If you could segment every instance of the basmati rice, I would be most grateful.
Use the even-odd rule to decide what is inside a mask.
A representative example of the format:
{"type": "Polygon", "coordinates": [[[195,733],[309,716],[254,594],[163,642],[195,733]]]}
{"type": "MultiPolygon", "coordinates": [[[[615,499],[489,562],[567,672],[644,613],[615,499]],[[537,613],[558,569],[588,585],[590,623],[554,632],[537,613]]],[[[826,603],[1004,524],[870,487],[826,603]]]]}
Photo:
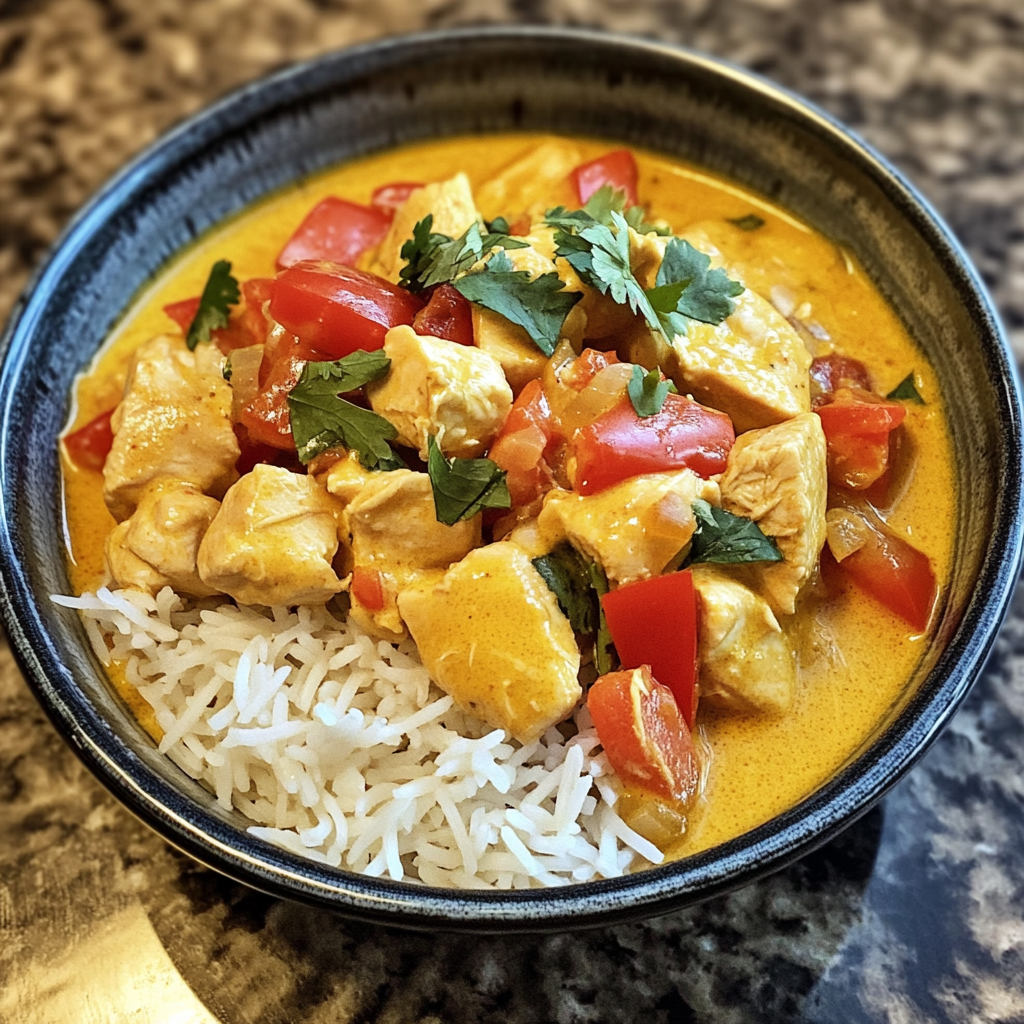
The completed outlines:
{"type": "Polygon", "coordinates": [[[188,774],[206,784],[224,809],[235,808],[254,822],[248,832],[301,856],[353,871],[436,886],[481,889],[525,889],[611,877],[664,860],[655,846],[629,828],[616,812],[617,788],[585,707],[574,716],[575,734],[566,739],[557,727],[526,746],[462,711],[431,682],[411,640],[395,645],[375,640],[325,607],[255,609],[210,600],[186,604],[166,587],[154,598],[140,592],[102,588],[78,598],[54,596],[55,603],[79,610],[98,657],[107,667],[116,661],[152,708],[163,735],[158,747],[188,774]]]}

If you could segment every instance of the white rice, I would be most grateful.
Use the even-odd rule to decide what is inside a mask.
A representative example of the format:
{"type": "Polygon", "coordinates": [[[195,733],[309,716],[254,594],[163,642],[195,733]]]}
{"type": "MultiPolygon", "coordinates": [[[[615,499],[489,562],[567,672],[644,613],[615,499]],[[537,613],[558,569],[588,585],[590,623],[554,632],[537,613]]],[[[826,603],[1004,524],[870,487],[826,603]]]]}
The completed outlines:
{"type": "Polygon", "coordinates": [[[136,591],[100,589],[77,598],[54,596],[55,603],[80,610],[97,655],[106,666],[119,661],[127,679],[152,707],[164,736],[158,747],[192,777],[206,783],[224,809],[236,808],[253,821],[249,833],[303,856],[365,874],[446,887],[520,889],[613,877],[664,860],[659,850],[628,827],[614,810],[618,789],[585,707],[573,717],[577,732],[567,741],[556,727],[526,746],[461,711],[432,683],[411,641],[395,645],[372,639],[354,624],[316,607],[258,609],[208,601],[187,606],[167,587],[154,598],[136,591]]]}

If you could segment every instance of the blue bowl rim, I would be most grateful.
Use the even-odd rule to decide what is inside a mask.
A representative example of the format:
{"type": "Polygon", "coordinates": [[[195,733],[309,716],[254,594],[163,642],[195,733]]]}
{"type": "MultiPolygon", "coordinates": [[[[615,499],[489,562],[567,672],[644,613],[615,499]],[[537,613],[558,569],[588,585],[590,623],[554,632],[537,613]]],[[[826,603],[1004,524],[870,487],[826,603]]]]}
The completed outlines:
{"type": "Polygon", "coordinates": [[[1020,566],[1024,533],[1024,502],[1019,475],[1005,481],[990,548],[981,567],[974,595],[931,675],[943,680],[912,718],[902,714],[867,750],[801,803],[754,830],[704,853],[619,879],[578,884],[561,889],[492,893],[447,890],[371,878],[319,865],[240,832],[237,846],[222,840],[220,822],[154,775],[142,787],[130,772],[150,772],[138,761],[125,765],[122,746],[59,695],[59,655],[42,628],[25,568],[18,561],[6,496],[9,430],[14,386],[48,296],[77,252],[113,209],[136,195],[189,145],[279,107],[325,81],[337,87],[364,70],[396,69],[443,46],[545,41],[645,52],[731,80],[778,108],[856,165],[899,209],[937,257],[988,341],[988,370],[1005,387],[1003,436],[1008,454],[1019,463],[1022,446],[1020,385],[1012,352],[984,286],[961,246],[928,202],[890,163],[840,122],[796,94],[730,62],[670,45],[586,29],[505,26],[447,30],[397,37],[338,51],[289,67],[240,88],[169,130],[116,174],[70,222],[17,301],[0,344],[0,612],[18,662],[51,720],[84,763],[117,798],[174,846],[229,877],[269,893],[339,910],[352,917],[406,927],[459,929],[482,932],[558,930],[602,925],[670,911],[754,881],[820,846],[872,806],[920,758],[958,708],[983,667],[1012,596],[1020,566]]]}

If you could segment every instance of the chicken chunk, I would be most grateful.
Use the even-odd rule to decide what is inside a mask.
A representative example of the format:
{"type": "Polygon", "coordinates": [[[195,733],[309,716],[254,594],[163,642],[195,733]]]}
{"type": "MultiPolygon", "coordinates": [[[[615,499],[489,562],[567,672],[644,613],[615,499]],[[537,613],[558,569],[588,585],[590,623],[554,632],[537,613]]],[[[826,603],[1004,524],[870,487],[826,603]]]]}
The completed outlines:
{"type": "Polygon", "coordinates": [[[464,709],[526,743],[568,716],[582,694],[577,675],[581,661],[572,628],[556,600],[524,551],[509,542],[498,542],[473,550],[447,572],[441,583],[412,585],[398,596],[398,608],[434,681],[464,709]]]}
{"type": "Polygon", "coordinates": [[[437,521],[431,482],[426,474],[403,470],[374,474],[347,507],[347,520],[352,539],[354,573],[369,572],[378,574],[383,594],[383,609],[369,609],[362,604],[357,588],[353,588],[351,614],[368,632],[390,640],[404,638],[406,631],[398,611],[397,594],[429,570],[446,570],[481,542],[481,516],[449,526],[437,521]]]}
{"type": "Polygon", "coordinates": [[[583,161],[582,152],[573,142],[552,139],[530,149],[518,157],[480,187],[477,192],[477,202],[484,217],[490,220],[503,215],[513,222],[523,213],[539,215],[544,209],[562,204],[573,205],[577,198],[568,180],[569,173],[583,161]]]}
{"type": "Polygon", "coordinates": [[[311,477],[290,472],[284,468],[259,464],[229,489],[200,546],[197,562],[202,582],[242,603],[265,605],[322,604],[345,587],[331,565],[339,547],[337,501],[311,477]]]}
{"type": "Polygon", "coordinates": [[[698,603],[698,629],[699,681],[701,701],[735,713],[784,713],[791,705],[796,691],[796,662],[794,652],[767,602],[747,587],[713,566],[697,565],[691,570],[698,603]]]}
{"type": "Polygon", "coordinates": [[[418,335],[408,325],[390,329],[385,338],[384,352],[392,361],[390,372],[382,381],[368,385],[367,391],[373,410],[386,419],[399,431],[398,442],[417,449],[422,460],[428,458],[428,437],[435,434],[438,446],[447,456],[474,457],[482,455],[503,424],[511,407],[512,393],[499,363],[494,357],[475,348],[436,338],[418,335]]]}
{"type": "Polygon", "coordinates": [[[202,583],[196,565],[199,544],[220,507],[220,501],[202,494],[195,485],[168,477],[152,480],[143,491],[135,512],[108,535],[105,547],[107,565],[111,575],[119,586],[143,590],[153,594],[168,584],[178,593],[199,597],[212,595],[218,591],[202,583]]]}
{"type": "Polygon", "coordinates": [[[813,573],[825,539],[825,521],[827,486],[826,443],[818,416],[808,412],[778,425],[739,435],[729,455],[726,469],[720,480],[723,507],[728,511],[755,520],[766,535],[774,537],[784,558],[782,562],[749,565],[746,571],[756,591],[764,595],[776,614],[792,614],[799,591],[813,573]]]}
{"type": "Polygon", "coordinates": [[[366,469],[359,460],[358,452],[350,451],[333,463],[325,473],[317,473],[318,480],[325,485],[329,493],[338,498],[343,506],[347,506],[365,486],[380,475],[377,471],[366,469]]]}
{"type": "Polygon", "coordinates": [[[415,225],[429,214],[432,216],[432,231],[456,238],[462,235],[471,225],[480,221],[467,176],[461,172],[448,180],[429,184],[412,192],[396,213],[393,222],[368,269],[397,284],[404,262],[400,252],[406,241],[412,238],[415,225]]]}
{"type": "Polygon", "coordinates": [[[688,469],[637,476],[589,496],[558,490],[548,492],[537,524],[549,550],[565,539],[600,564],[611,581],[621,584],[660,574],[690,540],[697,525],[691,505],[697,497],[717,505],[720,501],[718,484],[702,478],[688,469]]]}
{"type": "Polygon", "coordinates": [[[112,417],[114,441],[104,467],[104,498],[115,520],[123,521],[132,514],[146,486],[158,476],[169,476],[195,485],[201,491],[219,497],[236,478],[235,464],[240,454],[230,415],[233,393],[218,369],[221,359],[212,346],[203,346],[195,353],[188,352],[179,338],[160,336],[140,347],[128,375],[124,397],[112,417]]]}

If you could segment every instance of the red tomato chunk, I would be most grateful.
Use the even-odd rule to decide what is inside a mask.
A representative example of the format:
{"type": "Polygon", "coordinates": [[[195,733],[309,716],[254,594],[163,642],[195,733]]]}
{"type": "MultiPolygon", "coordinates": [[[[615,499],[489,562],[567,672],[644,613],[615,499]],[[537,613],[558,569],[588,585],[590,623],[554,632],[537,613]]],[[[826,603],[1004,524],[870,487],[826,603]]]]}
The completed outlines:
{"type": "Polygon", "coordinates": [[[696,793],[699,783],[699,762],[690,732],[680,713],[670,690],[652,678],[649,665],[637,669],[606,674],[598,679],[588,691],[587,703],[602,745],[615,771],[626,785],[633,785],[665,799],[687,804],[696,793]]]}
{"type": "Polygon", "coordinates": [[[376,206],[365,206],[335,197],[328,197],[311,210],[277,258],[277,269],[281,270],[307,260],[326,260],[352,266],[365,251],[379,244],[385,236],[391,223],[392,214],[376,206]]]}
{"type": "Polygon", "coordinates": [[[413,182],[395,182],[378,187],[373,193],[371,199],[371,205],[391,215],[408,199],[412,192],[422,187],[423,183],[413,182]]]}
{"type": "Polygon", "coordinates": [[[552,420],[551,411],[539,379],[529,382],[514,402],[509,414],[487,456],[507,473],[506,480],[513,506],[519,508],[530,504],[553,486],[553,476],[549,461],[560,441],[552,420]]]}
{"type": "Polygon", "coordinates": [[[578,166],[570,174],[581,203],[585,203],[596,192],[605,185],[610,185],[614,190],[624,192],[627,206],[637,205],[637,192],[638,170],[633,153],[623,149],[609,152],[596,159],[578,166]]]}
{"type": "Polygon", "coordinates": [[[411,325],[422,304],[419,299],[376,275],[327,261],[306,261],[284,270],[277,279],[270,304],[270,315],[306,344],[319,350],[332,359],[341,358],[359,349],[370,351],[382,348],[387,330],[400,325],[411,325]]]}
{"type": "Polygon", "coordinates": [[[445,283],[434,289],[426,306],[417,313],[413,321],[413,327],[417,334],[441,338],[470,347],[474,342],[472,311],[469,302],[452,285],[445,283]]]}
{"type": "Polygon", "coordinates": [[[113,442],[113,433],[110,420],[115,410],[111,409],[99,415],[82,427],[64,438],[64,443],[68,456],[73,464],[81,468],[97,471],[102,471],[113,442]]]}
{"type": "Polygon", "coordinates": [[[830,483],[861,491],[876,482],[888,469],[890,432],[901,424],[906,415],[906,407],[858,388],[842,387],[836,391],[832,401],[817,408],[827,443],[828,474],[830,483]]]}
{"type": "Polygon", "coordinates": [[[610,632],[623,668],[632,669],[648,664],[656,679],[671,690],[676,703],[688,726],[692,729],[695,721],[698,693],[696,685],[697,647],[696,599],[690,570],[686,570],[627,584],[605,594],[601,600],[610,632]]]}
{"type": "Polygon", "coordinates": [[[582,495],[593,494],[633,476],[689,467],[703,478],[724,471],[728,454],[735,440],[735,433],[730,419],[726,414],[707,408],[684,396],[669,394],[661,410],[652,416],[640,418],[627,397],[589,425],[576,430],[573,442],[577,462],[575,488],[582,495]]]}

